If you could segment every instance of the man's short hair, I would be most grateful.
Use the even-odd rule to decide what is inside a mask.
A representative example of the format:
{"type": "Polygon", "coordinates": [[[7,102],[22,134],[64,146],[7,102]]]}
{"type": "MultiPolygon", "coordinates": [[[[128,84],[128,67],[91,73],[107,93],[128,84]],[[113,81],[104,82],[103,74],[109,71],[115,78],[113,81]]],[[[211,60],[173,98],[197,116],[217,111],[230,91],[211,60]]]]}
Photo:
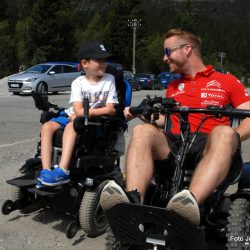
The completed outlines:
{"type": "Polygon", "coordinates": [[[191,44],[192,46],[196,48],[200,51],[202,46],[201,39],[197,33],[196,33],[192,30],[188,28],[173,28],[166,33],[165,38],[165,39],[169,38],[173,36],[177,36],[185,40],[191,44]]]}

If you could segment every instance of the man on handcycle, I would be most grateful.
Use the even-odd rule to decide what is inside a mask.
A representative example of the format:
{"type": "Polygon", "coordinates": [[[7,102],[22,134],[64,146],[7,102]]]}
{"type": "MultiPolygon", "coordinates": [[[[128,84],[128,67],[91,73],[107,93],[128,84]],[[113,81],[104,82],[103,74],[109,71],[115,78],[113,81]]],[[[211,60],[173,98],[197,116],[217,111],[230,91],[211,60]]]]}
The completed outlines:
{"type": "MultiPolygon", "coordinates": [[[[163,60],[168,64],[171,72],[183,74],[181,78],[172,82],[168,87],[166,93],[166,97],[173,98],[183,106],[198,108],[205,108],[210,105],[214,105],[223,107],[229,105],[235,108],[242,109],[250,109],[250,98],[246,89],[243,85],[237,78],[230,74],[223,74],[216,71],[211,65],[205,66],[201,57],[201,39],[197,34],[188,29],[177,28],[169,30],[166,35],[164,42],[164,56],[163,60]]],[[[214,117],[205,120],[201,129],[192,146],[191,151],[195,157],[194,162],[194,166],[195,170],[188,190],[183,190],[172,197],[167,206],[199,226],[200,218],[199,206],[225,179],[235,159],[240,156],[240,142],[250,138],[250,118],[244,119],[236,129],[232,128],[228,119],[214,117]]],[[[130,143],[128,146],[126,158],[126,191],[112,180],[104,187],[100,200],[100,204],[105,211],[109,209],[118,203],[126,202],[143,203],[147,188],[151,182],[153,175],[154,160],[164,160],[169,156],[171,145],[180,139],[180,132],[178,116],[174,114],[170,116],[172,125],[169,133],[165,134],[162,129],[164,122],[164,118],[162,115],[156,122],[156,126],[146,123],[137,125],[133,129],[130,143]]],[[[195,114],[191,114],[189,118],[191,133],[197,130],[201,119],[207,115],[195,114]]],[[[136,118],[129,111],[127,107],[124,112],[126,117],[130,119],[136,118]]]]}

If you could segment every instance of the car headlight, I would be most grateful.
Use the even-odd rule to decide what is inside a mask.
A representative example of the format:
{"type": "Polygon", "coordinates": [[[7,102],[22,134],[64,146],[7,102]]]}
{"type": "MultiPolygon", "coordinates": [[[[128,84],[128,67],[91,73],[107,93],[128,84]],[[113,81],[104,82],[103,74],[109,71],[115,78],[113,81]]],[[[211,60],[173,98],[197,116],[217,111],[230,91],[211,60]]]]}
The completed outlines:
{"type": "Polygon", "coordinates": [[[24,81],[27,82],[33,82],[39,78],[35,77],[31,77],[29,78],[28,78],[24,81]]]}

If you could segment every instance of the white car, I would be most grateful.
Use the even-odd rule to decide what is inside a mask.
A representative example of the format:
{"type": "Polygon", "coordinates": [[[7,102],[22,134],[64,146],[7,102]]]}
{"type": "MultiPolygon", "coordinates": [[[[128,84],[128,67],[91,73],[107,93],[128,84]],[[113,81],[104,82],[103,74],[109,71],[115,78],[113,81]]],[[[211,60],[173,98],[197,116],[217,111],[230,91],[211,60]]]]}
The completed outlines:
{"type": "Polygon", "coordinates": [[[47,63],[37,64],[26,70],[17,74],[11,75],[8,80],[8,84],[9,92],[13,92],[13,94],[28,94],[33,91],[41,93],[41,94],[49,92],[56,94],[60,91],[71,91],[71,84],[73,80],[83,73],[79,70],[78,63],[70,62],[49,62],[47,63]]]}

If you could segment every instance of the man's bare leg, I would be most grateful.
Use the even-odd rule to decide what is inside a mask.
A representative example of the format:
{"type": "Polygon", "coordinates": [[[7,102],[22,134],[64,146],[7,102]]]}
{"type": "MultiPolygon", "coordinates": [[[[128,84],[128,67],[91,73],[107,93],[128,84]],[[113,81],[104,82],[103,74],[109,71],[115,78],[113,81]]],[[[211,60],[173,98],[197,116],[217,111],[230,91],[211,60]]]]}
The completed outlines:
{"type": "Polygon", "coordinates": [[[211,132],[208,138],[204,151],[204,155],[197,167],[194,174],[189,188],[190,192],[194,195],[198,203],[198,204],[202,203],[215,188],[222,183],[226,176],[229,170],[232,159],[232,157],[236,151],[238,144],[238,140],[237,135],[234,130],[230,127],[224,126],[218,126],[211,132]]]}
{"type": "Polygon", "coordinates": [[[132,191],[130,190],[137,189],[141,194],[143,199],[147,188],[150,183],[153,173],[153,160],[161,160],[166,159],[170,151],[166,137],[164,133],[158,128],[152,125],[148,124],[139,124],[133,128],[130,143],[128,147],[126,159],[126,187],[127,191],[132,191]]]}

